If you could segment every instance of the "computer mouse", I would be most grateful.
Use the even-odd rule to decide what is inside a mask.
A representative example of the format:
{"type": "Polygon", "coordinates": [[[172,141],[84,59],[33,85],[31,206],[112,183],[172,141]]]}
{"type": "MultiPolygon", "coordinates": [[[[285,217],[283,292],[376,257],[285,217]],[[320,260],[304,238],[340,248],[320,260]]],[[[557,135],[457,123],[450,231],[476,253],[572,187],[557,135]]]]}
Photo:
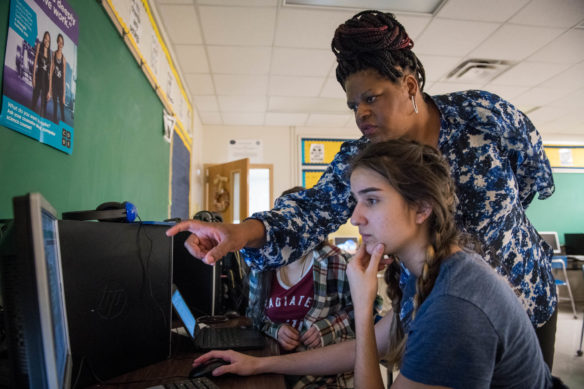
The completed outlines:
{"type": "Polygon", "coordinates": [[[229,362],[222,359],[212,359],[202,364],[192,368],[189,374],[189,378],[195,378],[204,376],[207,377],[212,377],[212,372],[217,368],[224,365],[230,364],[229,362]]]}

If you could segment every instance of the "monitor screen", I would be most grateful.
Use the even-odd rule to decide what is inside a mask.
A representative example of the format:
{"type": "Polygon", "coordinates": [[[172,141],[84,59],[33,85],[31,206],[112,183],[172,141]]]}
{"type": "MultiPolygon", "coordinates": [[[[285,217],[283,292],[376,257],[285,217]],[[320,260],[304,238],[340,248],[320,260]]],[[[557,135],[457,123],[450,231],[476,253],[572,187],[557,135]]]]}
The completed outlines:
{"type": "Polygon", "coordinates": [[[179,291],[175,286],[172,296],[172,303],[173,307],[183,323],[186,329],[192,338],[194,338],[195,334],[196,320],[186,303],[179,291]]]}
{"type": "Polygon", "coordinates": [[[67,330],[67,320],[65,311],[61,264],[59,245],[59,240],[57,234],[57,222],[53,215],[46,210],[42,208],[42,227],[44,251],[46,259],[47,279],[49,291],[50,309],[52,318],[53,338],[53,342],[55,350],[55,359],[58,384],[60,388],[64,386],[66,369],[69,355],[69,340],[67,330]]]}
{"type": "Polygon", "coordinates": [[[344,251],[350,254],[355,254],[357,251],[359,243],[359,238],[357,237],[334,237],[334,245],[338,247],[344,251]]]}
{"type": "Polygon", "coordinates": [[[38,193],[13,198],[14,221],[6,241],[2,245],[2,286],[3,297],[6,307],[7,331],[12,374],[10,378],[14,387],[33,388],[68,388],[70,384],[72,364],[66,311],[57,219],[55,209],[38,193]]]}
{"type": "Polygon", "coordinates": [[[584,255],[584,233],[564,233],[565,243],[566,255],[584,255]]]}
{"type": "Polygon", "coordinates": [[[557,232],[539,232],[540,235],[544,241],[549,244],[552,248],[554,254],[561,254],[561,248],[560,246],[557,232]]]}

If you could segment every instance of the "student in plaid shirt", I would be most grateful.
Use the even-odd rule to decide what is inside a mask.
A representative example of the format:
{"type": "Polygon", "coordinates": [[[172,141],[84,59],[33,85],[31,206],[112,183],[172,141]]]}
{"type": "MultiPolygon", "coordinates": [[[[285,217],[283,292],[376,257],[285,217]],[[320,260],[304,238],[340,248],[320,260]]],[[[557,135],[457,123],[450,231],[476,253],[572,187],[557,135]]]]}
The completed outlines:
{"type": "MultiPolygon", "coordinates": [[[[297,261],[274,270],[263,271],[252,267],[249,278],[249,303],[246,315],[251,318],[256,328],[278,341],[282,349],[290,352],[322,347],[354,338],[354,317],[349,285],[346,276],[346,269],[350,255],[324,241],[316,248],[309,251],[297,261]]],[[[288,386],[298,389],[308,387],[329,387],[350,388],[354,387],[352,371],[336,375],[322,376],[286,376],[288,386]]],[[[305,189],[302,187],[294,187],[282,193],[284,195],[305,189]]]]}

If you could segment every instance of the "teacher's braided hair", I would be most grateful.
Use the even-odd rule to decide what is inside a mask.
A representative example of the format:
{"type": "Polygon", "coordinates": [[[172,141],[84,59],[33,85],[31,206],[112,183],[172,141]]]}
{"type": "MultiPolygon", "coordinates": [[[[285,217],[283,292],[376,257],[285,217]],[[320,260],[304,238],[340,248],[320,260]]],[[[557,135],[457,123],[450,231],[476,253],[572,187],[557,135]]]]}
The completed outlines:
{"type": "Polygon", "coordinates": [[[336,77],[341,86],[345,89],[345,82],[348,76],[359,71],[372,68],[379,72],[383,76],[394,82],[404,75],[404,71],[411,72],[417,80],[421,92],[425,84],[425,70],[419,59],[411,50],[414,44],[402,25],[396,20],[393,14],[372,10],[367,10],[357,14],[336,29],[332,44],[332,50],[337,59],[336,77]]]}

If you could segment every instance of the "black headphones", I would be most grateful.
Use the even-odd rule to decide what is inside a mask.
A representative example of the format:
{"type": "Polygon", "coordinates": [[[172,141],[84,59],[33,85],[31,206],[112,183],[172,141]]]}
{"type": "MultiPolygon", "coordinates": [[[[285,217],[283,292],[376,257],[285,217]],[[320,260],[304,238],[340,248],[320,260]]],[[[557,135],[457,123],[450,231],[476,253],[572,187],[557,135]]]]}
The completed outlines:
{"type": "Polygon", "coordinates": [[[70,212],[64,212],[61,217],[65,220],[92,220],[116,222],[133,222],[138,215],[135,205],[127,201],[122,203],[116,202],[108,202],[101,204],[94,210],[70,212]]]}
{"type": "Polygon", "coordinates": [[[193,219],[202,221],[207,222],[223,222],[223,220],[220,214],[211,212],[209,211],[204,210],[197,212],[193,217],[193,219]]]}

